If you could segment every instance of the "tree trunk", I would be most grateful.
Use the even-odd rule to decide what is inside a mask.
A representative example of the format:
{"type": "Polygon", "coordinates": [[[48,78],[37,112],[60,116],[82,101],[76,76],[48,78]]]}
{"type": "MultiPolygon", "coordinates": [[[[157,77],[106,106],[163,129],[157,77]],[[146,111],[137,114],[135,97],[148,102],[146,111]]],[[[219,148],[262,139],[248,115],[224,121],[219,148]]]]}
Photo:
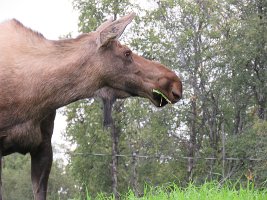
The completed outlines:
{"type": "MultiPolygon", "coordinates": [[[[118,186],[118,177],[117,179],[118,174],[117,170],[118,162],[118,156],[117,156],[119,153],[119,142],[120,130],[119,126],[117,126],[115,122],[121,120],[117,119],[116,120],[112,120],[111,127],[110,127],[112,142],[112,161],[111,165],[112,181],[112,190],[116,200],[119,199],[118,186]]],[[[121,102],[117,101],[114,104],[114,110],[115,114],[121,112],[121,106],[122,106],[121,102]]]]}
{"type": "Polygon", "coordinates": [[[258,44],[258,55],[256,59],[255,60],[255,65],[257,65],[258,69],[262,69],[260,73],[263,74],[263,77],[258,74],[257,73],[258,80],[261,84],[259,90],[259,92],[257,96],[258,108],[257,112],[258,118],[263,120],[267,120],[267,116],[266,103],[267,99],[266,94],[266,77],[264,74],[266,75],[266,64],[267,64],[266,57],[266,42],[264,35],[266,34],[266,30],[265,26],[264,19],[266,19],[267,15],[266,11],[267,7],[266,1],[261,0],[257,0],[259,1],[256,1],[257,5],[257,10],[260,21],[260,27],[261,41],[259,46],[258,44]]]}
{"type": "Polygon", "coordinates": [[[188,181],[192,181],[193,180],[193,176],[194,158],[196,148],[197,128],[197,99],[199,98],[200,94],[198,82],[198,71],[200,68],[201,62],[200,51],[201,37],[199,33],[199,30],[201,30],[202,24],[202,22],[200,22],[196,31],[195,29],[195,36],[193,45],[194,51],[194,67],[193,72],[190,78],[192,80],[191,85],[191,86],[193,90],[193,95],[191,98],[191,114],[192,116],[190,120],[190,130],[189,147],[188,158],[189,156],[188,163],[187,171],[188,173],[188,181]]]}
{"type": "Polygon", "coordinates": [[[225,134],[224,125],[224,121],[221,126],[223,127],[221,127],[222,139],[222,175],[224,181],[225,178],[225,160],[226,156],[225,145],[225,134]]]}
{"type": "Polygon", "coordinates": [[[187,171],[188,175],[188,181],[192,181],[193,177],[193,172],[194,160],[193,158],[195,154],[196,136],[196,120],[197,116],[196,105],[196,101],[194,98],[191,102],[192,112],[191,126],[191,130],[189,142],[188,163],[187,171]]]}

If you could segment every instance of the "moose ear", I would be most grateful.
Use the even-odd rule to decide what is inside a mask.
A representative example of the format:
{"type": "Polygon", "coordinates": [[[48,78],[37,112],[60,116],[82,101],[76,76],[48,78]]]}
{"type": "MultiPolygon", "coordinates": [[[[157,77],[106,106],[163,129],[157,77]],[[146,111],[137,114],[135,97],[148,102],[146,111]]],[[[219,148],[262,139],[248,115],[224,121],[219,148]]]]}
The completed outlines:
{"type": "Polygon", "coordinates": [[[124,31],[126,27],[133,19],[135,15],[135,13],[131,13],[115,21],[109,20],[105,22],[96,30],[98,33],[97,44],[98,42],[98,48],[106,45],[110,40],[117,39],[121,36],[124,31]]]}

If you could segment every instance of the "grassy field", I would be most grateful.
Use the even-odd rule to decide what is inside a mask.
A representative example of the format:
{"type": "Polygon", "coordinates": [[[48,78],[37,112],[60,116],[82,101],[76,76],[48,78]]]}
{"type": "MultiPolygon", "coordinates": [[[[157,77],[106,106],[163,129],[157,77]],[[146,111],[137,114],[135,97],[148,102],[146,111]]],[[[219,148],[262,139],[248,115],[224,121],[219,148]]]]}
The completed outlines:
{"type": "MultiPolygon", "coordinates": [[[[217,183],[206,183],[199,187],[190,184],[187,188],[180,188],[173,184],[166,187],[149,187],[145,188],[144,195],[141,197],[136,197],[132,191],[129,191],[127,194],[121,195],[121,199],[130,200],[267,200],[267,189],[258,190],[260,189],[254,189],[253,184],[249,184],[245,188],[238,185],[239,190],[235,189],[237,185],[226,186],[228,185],[221,186],[217,183]]],[[[112,196],[107,196],[103,194],[98,194],[97,198],[91,198],[89,194],[87,196],[87,200],[97,199],[98,200],[112,200],[116,199],[112,196]]]]}

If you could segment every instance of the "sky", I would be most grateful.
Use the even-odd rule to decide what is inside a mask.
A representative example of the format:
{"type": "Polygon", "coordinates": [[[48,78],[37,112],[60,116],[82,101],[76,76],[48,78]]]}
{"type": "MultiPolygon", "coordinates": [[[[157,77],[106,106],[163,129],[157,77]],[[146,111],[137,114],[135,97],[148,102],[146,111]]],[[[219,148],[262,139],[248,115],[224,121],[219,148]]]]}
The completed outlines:
{"type": "Polygon", "coordinates": [[[78,31],[78,12],[73,10],[72,4],[72,0],[0,0],[0,22],[10,19],[15,18],[22,22],[26,26],[43,34],[46,38],[51,39],[56,39],[60,36],[65,35],[70,32],[74,35],[77,35],[78,31]]]}
{"type": "MultiPolygon", "coordinates": [[[[0,23],[6,20],[10,19],[15,18],[21,22],[26,26],[30,28],[43,34],[47,39],[51,39],[55,40],[64,35],[71,33],[74,37],[78,35],[78,12],[73,9],[72,4],[72,0],[0,0],[0,23]]],[[[54,132],[52,140],[54,144],[64,144],[65,142],[61,136],[61,132],[65,130],[66,124],[65,118],[59,111],[56,118],[54,132]]]]}

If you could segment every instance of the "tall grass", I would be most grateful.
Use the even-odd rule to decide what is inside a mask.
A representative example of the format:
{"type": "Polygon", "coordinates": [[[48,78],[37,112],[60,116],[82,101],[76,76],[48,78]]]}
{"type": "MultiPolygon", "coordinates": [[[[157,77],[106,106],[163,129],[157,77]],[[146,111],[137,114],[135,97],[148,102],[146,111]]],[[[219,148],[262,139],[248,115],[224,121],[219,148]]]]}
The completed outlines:
{"type": "MultiPolygon", "coordinates": [[[[129,190],[128,194],[121,195],[121,199],[130,200],[267,200],[267,189],[254,189],[254,185],[249,183],[245,188],[240,185],[232,184],[225,184],[222,186],[215,182],[204,183],[202,186],[195,186],[194,184],[190,184],[185,188],[181,188],[174,184],[170,184],[169,186],[165,187],[154,187],[146,186],[144,190],[144,194],[140,197],[136,197],[133,191],[129,190]]],[[[96,198],[92,198],[87,191],[87,199],[85,200],[90,200],[94,199],[99,200],[115,200],[114,196],[109,196],[102,194],[98,194],[96,198]]]]}

